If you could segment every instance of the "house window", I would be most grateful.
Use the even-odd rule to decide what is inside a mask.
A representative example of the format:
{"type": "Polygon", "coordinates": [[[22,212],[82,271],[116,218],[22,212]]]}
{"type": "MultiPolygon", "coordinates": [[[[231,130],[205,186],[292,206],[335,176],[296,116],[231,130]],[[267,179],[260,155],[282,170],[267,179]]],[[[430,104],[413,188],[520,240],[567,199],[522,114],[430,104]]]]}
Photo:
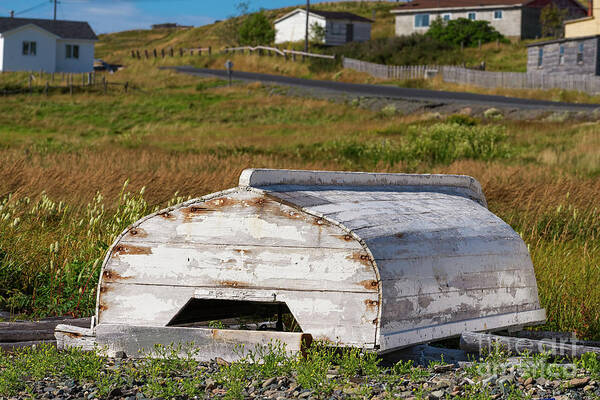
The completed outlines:
{"type": "Polygon", "coordinates": [[[582,64],[584,61],[584,44],[582,43],[581,42],[578,46],[577,59],[577,63],[582,64]]]}
{"type": "Polygon", "coordinates": [[[565,60],[565,50],[564,45],[560,45],[559,50],[559,65],[563,65],[565,60]]]}
{"type": "Polygon", "coordinates": [[[543,58],[544,52],[543,48],[539,48],[538,53],[538,61],[537,63],[538,67],[542,67],[543,63],[543,58]]]}
{"type": "Polygon", "coordinates": [[[79,59],[79,45],[68,45],[67,43],[66,48],[66,58],[69,59],[79,59]]]}
{"type": "Polygon", "coordinates": [[[428,14],[416,14],[415,17],[415,27],[429,27],[430,25],[430,15],[428,14]]]}
{"type": "Polygon", "coordinates": [[[468,15],[468,19],[471,20],[476,20],[476,16],[477,16],[476,12],[469,12],[468,15]]]}
{"type": "Polygon", "coordinates": [[[497,10],[495,11],[494,12],[494,19],[497,20],[503,19],[503,11],[501,10],[497,10]]]}
{"type": "Polygon", "coordinates": [[[451,14],[443,14],[442,16],[442,20],[445,21],[450,21],[451,19],[451,14]]]}
{"type": "Polygon", "coordinates": [[[23,43],[22,50],[22,54],[28,56],[35,56],[37,53],[37,43],[32,41],[24,41],[23,43]]]}

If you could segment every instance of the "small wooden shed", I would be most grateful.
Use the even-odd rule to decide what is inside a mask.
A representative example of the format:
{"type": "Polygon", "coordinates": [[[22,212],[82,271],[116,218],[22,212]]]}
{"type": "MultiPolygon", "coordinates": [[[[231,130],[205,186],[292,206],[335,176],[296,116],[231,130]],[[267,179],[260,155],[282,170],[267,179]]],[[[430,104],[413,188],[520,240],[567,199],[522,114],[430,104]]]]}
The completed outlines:
{"type": "MultiPolygon", "coordinates": [[[[465,331],[490,331],[545,322],[545,311],[540,308],[536,279],[526,244],[512,228],[488,210],[479,182],[468,176],[387,174],[254,169],[243,171],[238,187],[186,202],[146,217],[132,225],[117,239],[106,256],[99,284],[97,313],[91,335],[101,344],[135,357],[136,349],[167,341],[192,341],[206,344],[205,358],[215,357],[232,343],[260,344],[275,338],[287,344],[290,351],[300,350],[312,337],[343,346],[359,347],[384,353],[412,345],[458,336],[465,331]],[[220,330],[206,323],[259,314],[265,316],[291,313],[302,332],[220,330]]],[[[274,329],[282,331],[281,320],[274,329]]]]}
{"type": "MultiPolygon", "coordinates": [[[[324,11],[311,9],[309,13],[308,22],[309,36],[311,40],[320,41],[323,45],[330,46],[339,46],[353,42],[365,42],[370,40],[373,21],[358,15],[347,12],[324,11]],[[324,36],[320,37],[317,33],[319,27],[324,36]]],[[[291,42],[304,41],[306,36],[307,17],[306,10],[298,8],[277,19],[274,23],[274,27],[276,32],[275,39],[275,44],[281,44],[291,42]]]]}

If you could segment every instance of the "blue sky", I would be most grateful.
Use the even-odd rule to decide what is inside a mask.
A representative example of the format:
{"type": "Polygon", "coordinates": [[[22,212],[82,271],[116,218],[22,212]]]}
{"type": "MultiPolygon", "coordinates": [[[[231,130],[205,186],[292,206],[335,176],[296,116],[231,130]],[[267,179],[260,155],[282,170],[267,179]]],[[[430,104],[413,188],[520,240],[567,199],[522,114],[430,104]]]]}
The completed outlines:
{"type": "MultiPolygon", "coordinates": [[[[62,0],[58,6],[58,18],[63,19],[88,21],[97,33],[105,33],[138,28],[148,28],[152,23],[169,22],[177,22],[183,25],[203,25],[233,15],[236,11],[236,5],[239,0],[207,0],[62,0]]],[[[0,0],[0,16],[8,16],[11,10],[19,13],[16,17],[31,18],[52,18],[53,7],[50,0],[0,0]],[[31,8],[35,8],[28,12],[20,13],[31,8]]],[[[251,10],[263,8],[269,9],[301,4],[304,0],[250,0],[251,10]]],[[[311,3],[317,3],[317,0],[311,0],[311,3]]]]}

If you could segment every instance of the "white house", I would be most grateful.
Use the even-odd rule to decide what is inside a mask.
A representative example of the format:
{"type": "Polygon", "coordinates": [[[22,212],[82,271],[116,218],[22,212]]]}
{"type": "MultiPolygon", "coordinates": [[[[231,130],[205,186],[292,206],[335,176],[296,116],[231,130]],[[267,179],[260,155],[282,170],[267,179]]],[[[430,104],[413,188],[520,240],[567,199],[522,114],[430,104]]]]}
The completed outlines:
{"type": "MultiPolygon", "coordinates": [[[[371,40],[371,28],[373,21],[355,14],[346,12],[334,12],[328,11],[310,10],[309,17],[309,33],[311,40],[315,40],[316,26],[322,27],[324,33],[323,44],[335,46],[355,41],[359,42],[371,40]]],[[[301,41],[305,39],[306,31],[306,10],[302,9],[297,9],[280,18],[275,21],[276,38],[275,39],[276,44],[291,42],[301,41]]]]}
{"type": "Polygon", "coordinates": [[[82,73],[92,71],[94,59],[94,45],[98,38],[87,22],[45,20],[41,19],[0,18],[0,71],[32,71],[82,73]]]}

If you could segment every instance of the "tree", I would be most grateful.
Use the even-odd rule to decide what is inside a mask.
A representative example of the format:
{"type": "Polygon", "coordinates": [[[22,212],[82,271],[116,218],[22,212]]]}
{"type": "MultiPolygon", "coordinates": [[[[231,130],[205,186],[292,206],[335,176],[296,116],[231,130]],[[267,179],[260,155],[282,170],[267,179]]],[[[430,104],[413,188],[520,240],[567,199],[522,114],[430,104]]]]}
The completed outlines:
{"type": "Polygon", "coordinates": [[[563,37],[563,32],[564,22],[566,15],[566,10],[562,10],[557,7],[555,3],[551,3],[542,9],[540,16],[540,21],[542,28],[542,36],[563,37]]]}
{"type": "Polygon", "coordinates": [[[326,34],[326,28],[316,22],[314,22],[310,28],[309,30],[310,34],[310,38],[313,43],[322,44],[325,42],[326,34]]]}
{"type": "Polygon", "coordinates": [[[244,19],[239,28],[238,35],[240,45],[248,45],[252,46],[270,44],[275,40],[275,29],[263,11],[261,10],[260,12],[252,14],[244,19]]]}
{"type": "Polygon", "coordinates": [[[431,25],[426,35],[448,45],[455,46],[463,45],[468,47],[477,45],[481,42],[482,44],[499,40],[505,42],[508,40],[486,21],[479,21],[463,18],[459,18],[455,20],[443,21],[438,17],[431,25]]]}

